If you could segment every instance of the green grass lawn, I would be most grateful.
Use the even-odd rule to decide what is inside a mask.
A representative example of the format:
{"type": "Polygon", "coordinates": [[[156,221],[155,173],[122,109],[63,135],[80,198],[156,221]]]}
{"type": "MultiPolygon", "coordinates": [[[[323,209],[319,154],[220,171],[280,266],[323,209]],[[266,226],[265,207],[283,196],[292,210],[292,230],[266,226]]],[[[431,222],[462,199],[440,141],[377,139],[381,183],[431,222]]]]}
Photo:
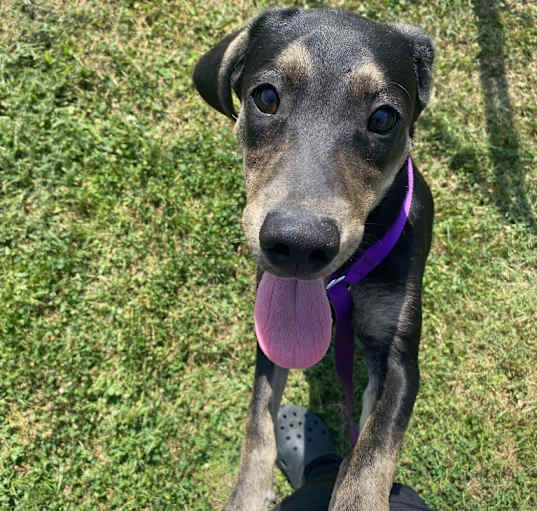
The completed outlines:
{"type": "MultiPolygon", "coordinates": [[[[199,55],[269,4],[265,1],[193,2],[182,0],[0,0],[0,510],[167,509],[202,511],[222,508],[236,476],[253,371],[256,338],[253,329],[254,265],[247,253],[239,223],[244,198],[241,162],[230,123],[206,106],[192,89],[191,71],[199,55]]],[[[420,359],[422,386],[399,461],[397,479],[412,486],[437,510],[537,510],[537,171],[537,4],[520,0],[430,0],[370,0],[366,2],[294,2],[303,6],[338,5],[382,21],[406,20],[420,25],[434,37],[437,50],[434,97],[418,124],[413,155],[432,187],[436,205],[435,238],[425,277],[423,334],[420,359]]],[[[337,386],[331,357],[318,368],[292,373],[284,399],[309,406],[327,421],[342,450],[348,447],[344,436],[342,395],[337,386]]],[[[276,487],[281,497],[291,490],[279,473],[276,487]]]]}

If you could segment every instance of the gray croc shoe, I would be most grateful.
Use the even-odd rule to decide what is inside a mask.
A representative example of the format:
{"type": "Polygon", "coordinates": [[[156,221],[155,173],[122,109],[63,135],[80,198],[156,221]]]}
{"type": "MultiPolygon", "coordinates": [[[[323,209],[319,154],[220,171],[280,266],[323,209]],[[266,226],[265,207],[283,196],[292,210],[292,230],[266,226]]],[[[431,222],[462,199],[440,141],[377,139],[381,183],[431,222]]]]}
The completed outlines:
{"type": "Polygon", "coordinates": [[[341,460],[325,424],[320,418],[305,408],[297,405],[288,404],[282,406],[279,410],[277,418],[277,430],[276,434],[277,448],[277,464],[287,477],[291,485],[295,490],[304,485],[308,468],[319,463],[337,462],[341,460]]]}

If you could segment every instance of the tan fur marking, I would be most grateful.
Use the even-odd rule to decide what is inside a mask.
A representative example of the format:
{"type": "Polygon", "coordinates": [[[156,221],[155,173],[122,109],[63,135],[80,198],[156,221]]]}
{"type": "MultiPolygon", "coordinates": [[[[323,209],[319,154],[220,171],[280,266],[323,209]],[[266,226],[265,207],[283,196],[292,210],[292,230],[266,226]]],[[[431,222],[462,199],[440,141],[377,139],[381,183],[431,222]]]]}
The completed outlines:
{"type": "Polygon", "coordinates": [[[259,256],[259,233],[266,214],[287,195],[286,191],[281,189],[281,183],[278,191],[273,190],[272,182],[276,179],[281,162],[286,152],[286,148],[282,147],[276,150],[271,146],[255,150],[250,149],[245,151],[244,158],[245,183],[247,198],[247,203],[242,216],[242,224],[247,242],[254,256],[259,256]]]}
{"type": "Polygon", "coordinates": [[[388,82],[387,81],[384,72],[373,62],[367,62],[367,63],[354,67],[347,78],[352,94],[359,96],[370,93],[374,93],[387,87],[388,82]]]}
{"type": "Polygon", "coordinates": [[[284,156],[290,149],[284,145],[277,148],[271,145],[254,150],[250,149],[245,152],[244,159],[244,166],[246,185],[246,190],[248,201],[254,200],[256,196],[263,192],[267,185],[276,175],[279,167],[284,156]]]}
{"type": "Polygon", "coordinates": [[[348,152],[340,149],[337,154],[337,162],[339,167],[341,179],[341,189],[338,191],[344,199],[353,205],[352,220],[363,224],[373,205],[376,200],[377,191],[382,175],[378,170],[364,163],[358,163],[355,152],[348,152]]]}
{"type": "Polygon", "coordinates": [[[313,66],[311,56],[309,52],[305,46],[299,42],[295,42],[287,47],[277,58],[275,62],[277,70],[286,76],[292,84],[297,84],[311,77],[313,73],[313,66]]]}
{"type": "Polygon", "coordinates": [[[368,383],[362,397],[362,407],[359,424],[359,431],[363,431],[366,422],[369,417],[373,411],[376,405],[378,395],[379,387],[379,382],[377,377],[370,373],[368,383]]]}
{"type": "Polygon", "coordinates": [[[397,328],[398,332],[404,332],[408,330],[409,326],[413,324],[416,312],[420,309],[419,299],[416,299],[420,289],[421,283],[416,283],[413,279],[409,279],[407,282],[405,291],[406,295],[403,301],[397,324],[397,328]],[[410,291],[413,289],[417,289],[419,291],[410,291]]]}

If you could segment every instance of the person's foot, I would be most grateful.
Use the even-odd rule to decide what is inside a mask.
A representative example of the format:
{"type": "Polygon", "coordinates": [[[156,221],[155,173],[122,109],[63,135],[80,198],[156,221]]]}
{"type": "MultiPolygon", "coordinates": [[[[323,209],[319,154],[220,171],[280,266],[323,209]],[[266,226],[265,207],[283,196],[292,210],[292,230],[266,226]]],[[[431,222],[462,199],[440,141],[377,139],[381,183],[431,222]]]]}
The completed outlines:
{"type": "MultiPolygon", "coordinates": [[[[275,507],[272,511],[293,511],[305,509],[312,511],[327,511],[333,487],[336,480],[338,469],[342,459],[336,449],[325,424],[319,417],[300,406],[289,404],[280,408],[277,419],[277,464],[287,477],[295,492],[275,507]]],[[[432,511],[412,488],[394,482],[390,496],[390,511],[432,511]]]]}
{"type": "Polygon", "coordinates": [[[295,490],[303,486],[308,479],[325,471],[336,471],[342,459],[337,451],[326,426],[320,418],[305,408],[297,405],[289,404],[282,406],[278,412],[276,442],[277,440],[277,464],[287,477],[291,485],[295,490]]]}

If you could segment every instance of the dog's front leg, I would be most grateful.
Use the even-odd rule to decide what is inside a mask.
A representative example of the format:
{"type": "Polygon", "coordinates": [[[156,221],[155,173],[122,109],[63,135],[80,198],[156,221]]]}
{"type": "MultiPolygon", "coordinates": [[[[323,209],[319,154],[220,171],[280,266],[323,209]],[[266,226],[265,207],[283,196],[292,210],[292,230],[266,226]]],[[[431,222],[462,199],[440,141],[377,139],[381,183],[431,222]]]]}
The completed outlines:
{"type": "Polygon", "coordinates": [[[249,408],[248,420],[245,437],[243,442],[239,478],[228,503],[224,511],[266,511],[274,501],[274,494],[272,489],[273,475],[273,468],[276,458],[276,443],[274,426],[283,391],[287,378],[288,370],[273,364],[258,347],[253,393],[249,408]]]}
{"type": "Polygon", "coordinates": [[[329,511],[389,511],[389,496],[393,480],[398,452],[411,414],[419,386],[418,347],[421,318],[420,306],[412,311],[413,318],[405,323],[405,327],[397,326],[395,335],[388,343],[386,339],[373,338],[362,332],[361,338],[370,376],[370,382],[364,394],[361,432],[350,456],[341,466],[331,500],[329,511]]]}

